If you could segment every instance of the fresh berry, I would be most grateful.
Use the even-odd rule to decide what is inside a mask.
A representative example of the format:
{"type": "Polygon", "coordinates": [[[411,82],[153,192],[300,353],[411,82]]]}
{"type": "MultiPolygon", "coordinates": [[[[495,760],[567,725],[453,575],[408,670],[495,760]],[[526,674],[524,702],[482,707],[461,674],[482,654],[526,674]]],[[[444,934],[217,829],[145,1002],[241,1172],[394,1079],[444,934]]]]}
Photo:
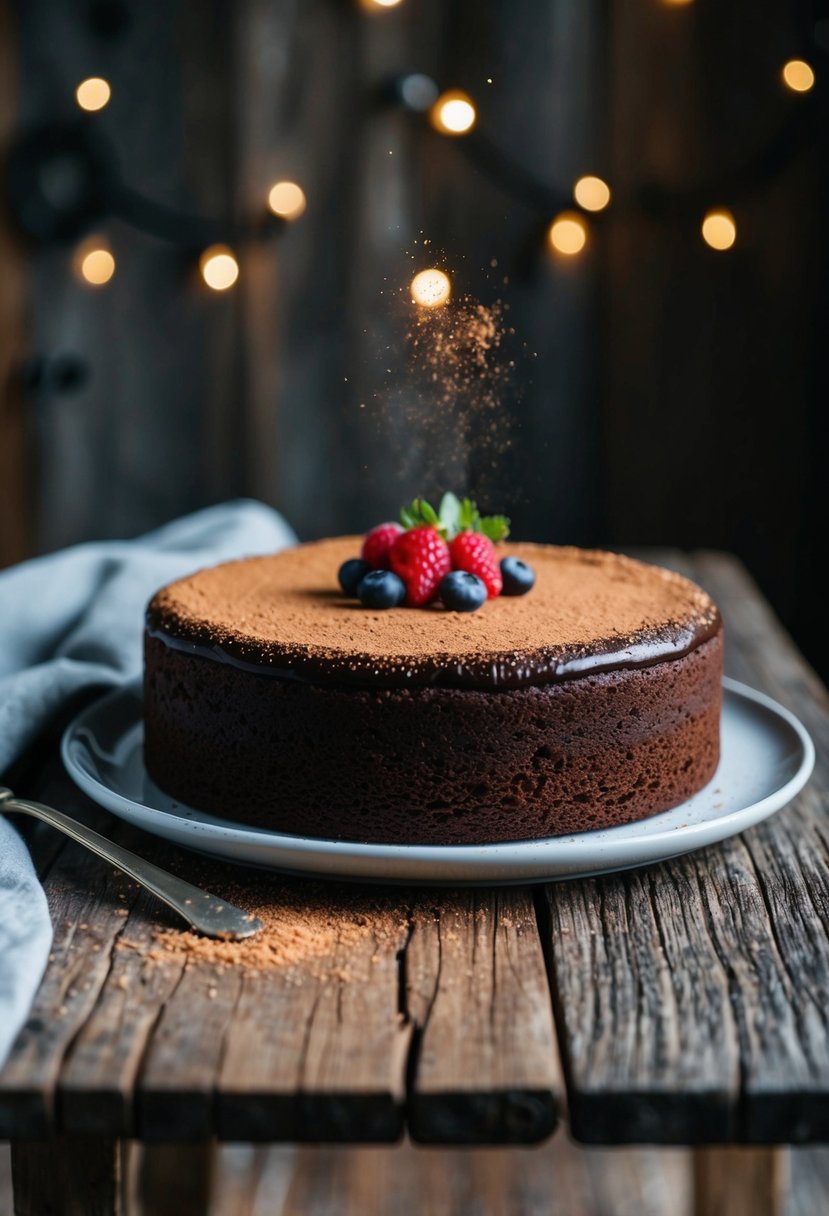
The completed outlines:
{"type": "Polygon", "coordinates": [[[493,598],[501,594],[502,578],[495,549],[491,540],[479,532],[465,531],[458,534],[449,546],[453,568],[458,571],[464,571],[477,575],[485,585],[488,597],[493,598]]]}
{"type": "Polygon", "coordinates": [[[517,557],[509,556],[501,560],[500,568],[503,584],[503,595],[508,596],[520,596],[526,594],[534,585],[536,576],[532,567],[517,557]]]}
{"type": "Polygon", "coordinates": [[[362,579],[372,568],[368,562],[359,558],[353,558],[345,561],[340,567],[338,573],[339,582],[344,594],[350,597],[356,596],[359,583],[362,579]]]}
{"type": "Polygon", "coordinates": [[[362,546],[361,557],[372,569],[390,569],[389,552],[392,545],[403,530],[402,526],[395,522],[386,522],[372,529],[366,536],[362,546]]]}
{"type": "Polygon", "coordinates": [[[361,603],[366,607],[376,609],[386,609],[396,607],[403,603],[406,595],[406,587],[402,580],[390,570],[369,570],[361,580],[357,589],[357,595],[361,603]]]}
{"type": "Polygon", "coordinates": [[[477,575],[464,571],[457,570],[451,572],[444,577],[439,585],[439,595],[446,609],[459,612],[474,612],[485,603],[487,598],[487,587],[477,575]]]}
{"type": "Polygon", "coordinates": [[[406,604],[412,607],[422,606],[434,598],[441,580],[451,569],[449,547],[433,526],[418,526],[402,533],[393,543],[389,556],[392,569],[406,584],[406,604]]]}

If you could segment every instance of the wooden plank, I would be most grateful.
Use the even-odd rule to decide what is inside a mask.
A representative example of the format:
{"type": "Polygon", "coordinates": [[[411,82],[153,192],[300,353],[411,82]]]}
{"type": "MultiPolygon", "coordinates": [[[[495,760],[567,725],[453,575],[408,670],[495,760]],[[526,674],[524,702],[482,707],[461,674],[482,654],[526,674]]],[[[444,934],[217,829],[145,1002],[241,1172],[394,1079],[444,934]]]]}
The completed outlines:
{"type": "Polygon", "coordinates": [[[741,1020],[742,1083],[740,1139],[756,1143],[829,1140],[829,837],[824,810],[829,802],[829,695],[786,634],[744,570],[720,555],[702,555],[695,564],[699,577],[719,602],[727,623],[727,668],[730,673],[773,696],[797,714],[812,735],[818,755],[815,770],[807,788],[784,810],[743,836],[750,873],[772,935],[761,955],[756,940],[745,945],[757,955],[755,999],[741,1020]]]}
{"type": "Polygon", "coordinates": [[[782,1216],[787,1170],[787,1152],[778,1148],[727,1147],[698,1149],[693,1156],[694,1216],[782,1216]]]}
{"type": "MultiPolygon", "coordinates": [[[[304,925],[299,934],[299,950],[294,963],[243,975],[241,993],[225,1036],[217,1096],[217,1127],[220,1138],[236,1140],[395,1140],[402,1134],[405,1067],[410,1033],[398,1011],[398,953],[406,941],[406,917],[394,901],[379,901],[357,888],[347,893],[335,887],[317,887],[300,887],[304,925]]],[[[286,935],[289,942],[292,928],[287,916],[286,935]]]]}
{"type": "MultiPolygon", "coordinates": [[[[794,1142],[829,1137],[829,881],[826,838],[820,810],[828,787],[820,767],[807,790],[782,814],[746,834],[705,851],[644,870],[548,888],[548,953],[568,1086],[572,1130],[577,1139],[598,1143],[794,1142]]],[[[826,697],[731,559],[712,556],[689,567],[716,595],[725,615],[729,669],[789,700],[822,740],[827,740],[826,697]]],[[[675,555],[664,555],[668,564],[681,564],[675,555]]]]}
{"type": "Polygon", "coordinates": [[[161,905],[149,893],[142,893],[114,944],[109,961],[109,970],[96,1002],[72,1044],[61,1071],[58,1089],[60,1128],[73,1134],[106,1134],[129,1137],[136,1134],[133,1097],[138,1074],[148,1039],[152,1036],[160,1013],[180,980],[184,967],[184,956],[158,952],[151,958],[147,957],[161,905]]]}
{"type": "Polygon", "coordinates": [[[121,1146],[108,1137],[87,1137],[76,1139],[61,1138],[38,1142],[16,1141],[12,1143],[12,1167],[15,1216],[126,1216],[126,1209],[122,1201],[121,1178],[121,1146]]]}
{"type": "Polygon", "coordinates": [[[109,973],[113,947],[124,926],[127,913],[136,896],[136,886],[119,876],[104,862],[78,846],[68,845],[50,872],[46,886],[54,928],[54,938],[50,962],[28,1018],[0,1075],[0,1135],[33,1138],[48,1135],[55,1127],[55,1093],[63,1057],[89,1017],[109,973]]]}
{"type": "Polygon", "coordinates": [[[722,916],[725,910],[709,881],[707,862],[691,858],[628,874],[552,885],[544,890],[548,918],[546,930],[559,1033],[567,1078],[570,1125],[574,1138],[589,1143],[687,1143],[731,1139],[735,1134],[735,1107],[739,1081],[739,1055],[726,968],[709,933],[708,919],[722,916]]]}
{"type": "Polygon", "coordinates": [[[409,1095],[409,1131],[416,1141],[444,1144],[538,1142],[553,1133],[562,1090],[547,982],[531,896],[525,890],[481,890],[421,899],[414,907],[412,934],[405,953],[406,1010],[418,1030],[409,1095]]]}
{"type": "MultiPolygon", "coordinates": [[[[19,561],[27,555],[30,548],[27,473],[27,442],[21,374],[26,339],[25,316],[27,304],[24,254],[19,236],[12,229],[7,211],[4,207],[0,213],[0,261],[3,271],[0,281],[0,332],[4,336],[0,348],[0,567],[19,561]]],[[[18,76],[16,24],[11,0],[1,0],[0,5],[0,147],[7,151],[16,133],[18,76]]]]}
{"type": "Polygon", "coordinates": [[[182,978],[160,1011],[159,1020],[151,1039],[145,1046],[143,1065],[136,1092],[137,1128],[142,1140],[152,1143],[170,1140],[199,1141],[214,1135],[216,1126],[215,1091],[223,1052],[224,1038],[241,990],[242,971],[226,968],[220,971],[212,964],[190,958],[187,962],[182,978]]]}

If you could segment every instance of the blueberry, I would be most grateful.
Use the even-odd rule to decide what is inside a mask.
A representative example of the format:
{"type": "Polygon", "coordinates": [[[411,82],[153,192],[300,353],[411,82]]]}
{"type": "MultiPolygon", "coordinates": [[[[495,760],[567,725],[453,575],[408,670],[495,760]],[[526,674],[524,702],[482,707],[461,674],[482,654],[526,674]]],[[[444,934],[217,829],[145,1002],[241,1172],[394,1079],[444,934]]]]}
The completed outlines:
{"type": "Polygon", "coordinates": [[[464,571],[452,571],[441,580],[438,591],[445,607],[450,611],[472,612],[481,607],[487,598],[487,588],[478,576],[464,571]]]}
{"type": "Polygon", "coordinates": [[[345,561],[339,568],[338,577],[341,587],[346,596],[353,597],[357,595],[357,589],[361,580],[372,568],[368,562],[358,558],[353,558],[345,561]]]}
{"type": "Polygon", "coordinates": [[[357,590],[357,595],[360,601],[365,607],[377,609],[384,609],[396,607],[403,603],[406,593],[405,583],[392,571],[374,569],[368,571],[359,583],[357,590]]]}
{"type": "Polygon", "coordinates": [[[500,569],[503,583],[502,594],[506,596],[518,596],[526,594],[534,585],[536,577],[533,568],[519,558],[509,555],[500,561],[500,569]]]}

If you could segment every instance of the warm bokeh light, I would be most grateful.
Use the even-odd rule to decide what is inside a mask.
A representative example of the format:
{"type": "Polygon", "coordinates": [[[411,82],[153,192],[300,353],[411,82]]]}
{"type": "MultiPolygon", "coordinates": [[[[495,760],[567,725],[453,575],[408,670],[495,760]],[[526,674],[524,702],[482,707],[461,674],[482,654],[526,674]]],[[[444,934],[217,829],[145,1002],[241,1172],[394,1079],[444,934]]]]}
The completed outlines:
{"type": "Polygon", "coordinates": [[[390,8],[397,7],[403,0],[361,0],[362,7],[369,10],[380,8],[390,8]]]}
{"type": "Polygon", "coordinates": [[[587,240],[587,226],[583,218],[577,212],[562,212],[553,221],[548,230],[548,241],[555,252],[567,256],[578,254],[585,247],[587,240]]]}
{"type": "Polygon", "coordinates": [[[272,213],[286,220],[291,220],[299,217],[304,211],[306,207],[306,197],[303,190],[297,183],[290,181],[279,181],[271,187],[268,197],[268,204],[272,213]]]}
{"type": "Polygon", "coordinates": [[[791,90],[795,92],[809,92],[815,84],[815,74],[813,69],[805,60],[793,59],[786,62],[782,69],[782,76],[784,84],[791,90]]]}
{"type": "Polygon", "coordinates": [[[737,231],[735,219],[731,212],[725,209],[717,209],[707,212],[703,220],[701,228],[703,239],[711,248],[721,251],[729,249],[735,243],[737,231]]]}
{"type": "Polygon", "coordinates": [[[434,128],[444,134],[459,135],[469,132],[475,124],[477,115],[473,101],[467,94],[459,90],[451,90],[441,94],[435,102],[430,111],[430,120],[434,128]]]}
{"type": "Polygon", "coordinates": [[[436,268],[430,268],[420,272],[414,276],[410,288],[413,301],[419,305],[429,308],[442,306],[448,301],[451,290],[450,278],[442,271],[436,268]]]}
{"type": "Polygon", "coordinates": [[[688,5],[694,1],[692,0],[662,0],[663,4],[668,7],[683,7],[688,5]]]}
{"type": "Polygon", "coordinates": [[[85,111],[94,112],[103,109],[109,102],[111,98],[111,87],[105,79],[98,77],[91,77],[84,80],[77,86],[75,95],[78,106],[85,111]]]}
{"type": "Polygon", "coordinates": [[[239,265],[231,250],[227,247],[222,245],[214,245],[205,250],[200,257],[199,266],[202,277],[207,286],[216,291],[223,291],[233,286],[239,275],[239,265]]]}
{"type": "Polygon", "coordinates": [[[114,257],[105,240],[100,237],[90,237],[76,249],[73,261],[76,275],[89,285],[100,286],[110,281],[114,275],[116,266],[114,257]]]}
{"type": "Polygon", "coordinates": [[[610,188],[604,180],[596,176],[586,175],[576,181],[573,192],[575,200],[580,206],[589,211],[599,211],[603,209],[609,204],[611,197],[610,188]]]}

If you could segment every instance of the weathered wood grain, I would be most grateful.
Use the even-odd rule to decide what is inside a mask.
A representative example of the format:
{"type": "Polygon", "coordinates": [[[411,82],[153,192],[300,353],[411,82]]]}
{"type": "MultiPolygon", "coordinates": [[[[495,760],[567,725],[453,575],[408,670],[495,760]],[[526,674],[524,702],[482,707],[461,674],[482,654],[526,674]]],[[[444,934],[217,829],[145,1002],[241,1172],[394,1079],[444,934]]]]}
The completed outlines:
{"type": "Polygon", "coordinates": [[[157,899],[143,892],[108,959],[109,970],[95,1005],[74,1040],[61,1072],[58,1090],[61,1126],[75,1134],[106,1134],[128,1138],[135,1134],[134,1095],[139,1071],[148,1040],[153,1034],[160,1015],[179,981],[184,967],[183,956],[159,954],[149,960],[144,953],[151,943],[154,919],[160,913],[157,899]]]}
{"type": "MultiPolygon", "coordinates": [[[[669,863],[640,872],[558,885],[546,888],[551,975],[568,1082],[568,1099],[572,1134],[588,1143],[655,1142],[693,1143],[700,1139],[728,1140],[735,1134],[733,1108],[740,1071],[727,976],[699,911],[708,899],[706,863],[696,859],[669,863]]],[[[709,901],[710,916],[723,914],[718,901],[709,901]]]]}
{"type": "Polygon", "coordinates": [[[136,895],[135,886],[116,876],[108,865],[81,848],[65,848],[49,873],[46,886],[54,928],[54,940],[49,964],[29,1016],[0,1075],[0,1137],[37,1138],[55,1130],[55,1093],[63,1058],[88,1019],[109,975],[114,944],[124,927],[125,914],[136,895]]]}
{"type": "MultiPolygon", "coordinates": [[[[225,1036],[221,1066],[217,1081],[217,1132],[223,1140],[396,1140],[402,1135],[405,1064],[411,1032],[399,1014],[397,956],[405,941],[405,923],[400,916],[398,936],[375,934],[370,918],[362,921],[363,931],[356,939],[339,931],[324,959],[243,976],[240,995],[225,1036]]],[[[352,904],[343,914],[343,930],[355,911],[352,904]]]]}
{"type": "MultiPolygon", "coordinates": [[[[548,888],[543,906],[549,919],[545,935],[566,1073],[573,1135],[587,1142],[713,1143],[728,1140],[768,1143],[823,1139],[829,1134],[829,958],[826,830],[822,811],[829,787],[820,766],[808,788],[789,808],[758,828],[713,848],[645,870],[548,888]]],[[[684,565],[712,589],[725,614],[729,670],[787,701],[824,738],[827,730],[826,697],[732,561],[713,557],[684,565]]],[[[665,554],[665,564],[683,565],[678,555],[665,554]]]]}
{"type": "Polygon", "coordinates": [[[773,696],[799,716],[811,734],[817,751],[816,767],[808,786],[787,808],[743,836],[751,873],[772,937],[758,970],[753,1003],[742,1006],[741,1032],[743,1063],[741,1140],[794,1142],[829,1138],[829,819],[829,696],[783,630],[743,569],[717,555],[702,555],[696,564],[699,577],[721,604],[728,627],[727,666],[730,673],[773,696]]]}
{"type": "Polygon", "coordinates": [[[406,1009],[416,1028],[416,1050],[413,1056],[408,1108],[410,1133],[417,1141],[436,1143],[531,1143],[548,1137],[556,1126],[561,1095],[561,1083],[549,995],[532,900],[526,890],[481,891],[421,899],[414,907],[412,932],[405,954],[406,1009]]]}
{"type": "Polygon", "coordinates": [[[158,1022],[149,1040],[145,1042],[143,1063],[135,1094],[137,1133],[147,1142],[204,1140],[216,1133],[215,1091],[227,1028],[233,1016],[242,983],[241,973],[229,970],[219,973],[213,964],[192,959],[187,962],[181,979],[159,1013],[158,1022]]]}

